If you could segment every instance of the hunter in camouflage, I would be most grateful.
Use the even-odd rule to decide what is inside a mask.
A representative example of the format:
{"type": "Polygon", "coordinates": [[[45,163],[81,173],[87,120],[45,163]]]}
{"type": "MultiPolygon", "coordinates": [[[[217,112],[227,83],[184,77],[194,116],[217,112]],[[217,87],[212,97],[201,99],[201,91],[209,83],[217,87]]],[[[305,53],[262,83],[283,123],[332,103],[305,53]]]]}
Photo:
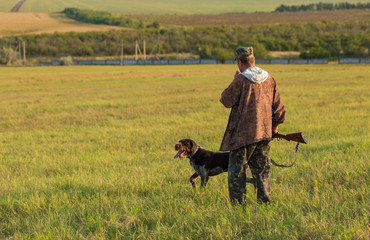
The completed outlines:
{"type": "Polygon", "coordinates": [[[254,185],[257,190],[257,199],[265,202],[270,201],[270,187],[269,183],[270,161],[269,151],[270,147],[269,141],[260,141],[262,142],[251,144],[249,145],[230,152],[228,173],[229,175],[228,181],[229,187],[229,193],[231,201],[241,203],[243,202],[244,195],[246,194],[246,175],[249,166],[254,180],[254,185]]]}
{"type": "Polygon", "coordinates": [[[265,71],[255,66],[255,60],[252,47],[244,47],[236,50],[235,60],[237,61],[239,70],[235,74],[234,79],[230,85],[223,91],[220,101],[225,107],[232,108],[230,113],[229,120],[220,149],[222,151],[230,151],[229,166],[229,189],[231,201],[242,203],[242,199],[246,192],[246,172],[249,166],[251,170],[257,192],[257,199],[266,202],[270,200],[270,188],[269,184],[270,158],[269,153],[272,134],[277,133],[278,125],[284,122],[285,118],[285,109],[283,104],[274,78],[265,71]]]}

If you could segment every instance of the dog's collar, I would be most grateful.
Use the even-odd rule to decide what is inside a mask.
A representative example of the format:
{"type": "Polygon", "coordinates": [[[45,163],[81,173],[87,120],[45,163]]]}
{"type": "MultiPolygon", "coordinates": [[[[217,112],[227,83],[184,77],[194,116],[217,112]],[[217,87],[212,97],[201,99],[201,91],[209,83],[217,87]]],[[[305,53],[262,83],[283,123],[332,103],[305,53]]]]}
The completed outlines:
{"type": "Polygon", "coordinates": [[[198,151],[200,147],[198,144],[196,151],[191,155],[187,157],[187,158],[191,159],[198,151]]]}

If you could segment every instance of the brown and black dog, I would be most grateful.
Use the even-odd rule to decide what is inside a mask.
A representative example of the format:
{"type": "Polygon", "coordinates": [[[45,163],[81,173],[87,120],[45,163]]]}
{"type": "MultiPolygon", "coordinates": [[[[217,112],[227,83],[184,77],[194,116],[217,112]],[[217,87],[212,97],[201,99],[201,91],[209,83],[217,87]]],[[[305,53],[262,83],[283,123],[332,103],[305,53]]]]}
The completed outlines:
{"type": "MultiPolygon", "coordinates": [[[[190,181],[193,187],[196,187],[195,179],[199,176],[201,177],[201,186],[206,186],[210,176],[214,176],[224,172],[228,171],[229,156],[229,152],[214,152],[206,150],[198,145],[193,140],[189,139],[181,139],[175,146],[175,150],[178,151],[174,158],[181,157],[179,158],[185,157],[189,158],[190,164],[195,171],[195,173],[190,177],[190,181]]],[[[251,178],[247,178],[246,181],[250,183],[254,183],[254,180],[251,178]]]]}
{"type": "Polygon", "coordinates": [[[218,175],[220,173],[228,171],[229,152],[216,152],[208,151],[197,145],[194,140],[188,139],[181,139],[175,146],[175,150],[178,151],[174,158],[181,157],[179,158],[185,157],[189,158],[190,164],[195,171],[195,173],[190,177],[190,181],[193,187],[196,187],[195,179],[199,176],[201,177],[201,186],[206,186],[210,176],[218,175]]]}
{"type": "MultiPolygon", "coordinates": [[[[179,158],[188,157],[191,165],[196,172],[190,177],[190,181],[193,187],[196,187],[195,179],[199,176],[201,177],[201,186],[206,186],[210,176],[214,176],[224,172],[228,171],[229,156],[230,152],[214,152],[206,150],[198,145],[193,140],[189,139],[181,139],[175,146],[175,150],[179,152],[173,158],[181,157],[179,158]]],[[[288,168],[293,166],[295,162],[288,166],[278,164],[270,158],[272,164],[278,167],[286,167],[288,168]]],[[[246,177],[246,182],[254,184],[255,182],[253,178],[246,177]]]]}

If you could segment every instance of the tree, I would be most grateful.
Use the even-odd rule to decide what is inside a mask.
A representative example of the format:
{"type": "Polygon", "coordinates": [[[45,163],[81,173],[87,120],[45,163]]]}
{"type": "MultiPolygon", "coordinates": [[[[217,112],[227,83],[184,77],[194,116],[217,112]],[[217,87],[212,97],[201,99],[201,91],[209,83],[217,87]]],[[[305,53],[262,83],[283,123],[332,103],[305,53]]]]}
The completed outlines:
{"type": "Polygon", "coordinates": [[[147,24],[147,28],[151,28],[160,29],[160,23],[157,21],[153,22],[152,24],[148,25],[147,24]]]}
{"type": "Polygon", "coordinates": [[[319,46],[320,47],[314,47],[309,50],[310,51],[302,52],[300,55],[301,58],[304,59],[322,59],[322,58],[326,59],[330,59],[331,57],[330,52],[327,50],[319,46]]]}

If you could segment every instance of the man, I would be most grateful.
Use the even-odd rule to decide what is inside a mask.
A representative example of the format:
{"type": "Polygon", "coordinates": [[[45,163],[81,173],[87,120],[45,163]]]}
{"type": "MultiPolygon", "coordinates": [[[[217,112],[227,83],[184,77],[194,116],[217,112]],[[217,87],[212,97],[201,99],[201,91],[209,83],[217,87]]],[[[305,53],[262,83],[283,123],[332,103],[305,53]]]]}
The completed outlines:
{"type": "Polygon", "coordinates": [[[257,192],[257,198],[259,201],[266,202],[270,201],[270,187],[269,183],[270,161],[270,142],[274,133],[277,133],[278,125],[284,122],[285,118],[285,109],[280,96],[275,80],[265,71],[255,66],[255,60],[252,47],[244,47],[236,50],[236,54],[235,59],[237,62],[239,70],[235,73],[234,80],[223,92],[220,100],[223,105],[228,108],[232,108],[230,113],[229,120],[220,149],[222,151],[230,151],[228,171],[228,180],[230,199],[232,203],[238,202],[243,203],[243,197],[246,193],[246,171],[249,165],[257,192]]]}

